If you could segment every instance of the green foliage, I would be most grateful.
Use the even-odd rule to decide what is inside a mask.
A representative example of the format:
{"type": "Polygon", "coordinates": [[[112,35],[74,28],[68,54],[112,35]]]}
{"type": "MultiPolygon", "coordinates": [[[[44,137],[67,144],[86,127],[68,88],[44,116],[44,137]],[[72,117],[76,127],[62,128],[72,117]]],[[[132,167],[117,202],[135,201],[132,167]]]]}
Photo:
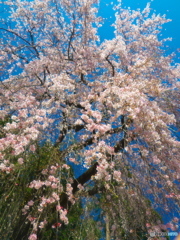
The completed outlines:
{"type": "Polygon", "coordinates": [[[2,119],[1,117],[0,120],[0,126],[4,127],[7,123],[12,123],[12,121],[11,116],[8,115],[2,119]]]}
{"type": "MultiPolygon", "coordinates": [[[[137,206],[140,206],[143,201],[145,204],[142,209],[137,211],[138,213],[134,214],[134,210],[129,193],[131,189],[121,190],[121,194],[119,193],[118,186],[112,182],[108,190],[104,188],[102,182],[99,186],[102,190],[100,195],[96,195],[88,200],[85,205],[81,199],[81,193],[78,197],[79,199],[70,209],[68,214],[69,224],[67,225],[62,225],[62,227],[52,228],[52,224],[59,222],[58,217],[55,209],[55,205],[49,206],[48,205],[46,213],[41,214],[40,220],[43,219],[48,219],[48,224],[45,228],[40,230],[39,235],[39,239],[46,240],[56,239],[61,240],[96,240],[100,239],[105,231],[106,227],[104,220],[104,216],[108,213],[110,217],[109,224],[110,228],[116,222],[117,228],[115,232],[110,234],[114,237],[120,237],[124,240],[129,240],[129,238],[140,240],[147,240],[147,232],[145,226],[146,221],[143,216],[145,216],[145,207],[151,208],[151,204],[148,199],[143,199],[141,203],[137,202],[137,206]],[[126,219],[128,223],[127,229],[125,230],[122,215],[122,207],[124,212],[126,212],[126,219]],[[93,216],[95,209],[98,209],[98,213],[96,213],[96,220],[93,216]],[[133,232],[127,231],[128,227],[133,227],[133,232]],[[101,224],[97,225],[97,217],[101,224]],[[108,195],[111,200],[106,200],[108,195]],[[135,218],[139,213],[139,219],[135,218]],[[120,208],[119,201],[122,203],[120,208]]],[[[28,184],[35,179],[45,180],[44,175],[40,173],[49,166],[57,163],[61,164],[61,152],[49,143],[46,143],[42,146],[36,144],[36,150],[34,153],[30,152],[26,153],[26,156],[18,156],[24,158],[24,164],[20,165],[17,161],[17,156],[10,160],[15,164],[15,169],[12,174],[8,174],[1,172],[0,177],[0,239],[7,240],[20,240],[16,238],[19,231],[20,230],[26,233],[21,239],[27,239],[32,227],[26,220],[26,216],[22,216],[22,209],[27,202],[33,199],[33,200],[37,206],[39,202],[39,196],[51,194],[48,189],[33,189],[28,187],[28,184]]],[[[65,187],[66,181],[64,180],[73,175],[72,168],[68,172],[61,169],[62,183],[65,187]]],[[[151,221],[162,219],[155,210],[151,209],[151,221]]],[[[36,215],[36,212],[31,212],[32,215],[36,215]]]]}
{"type": "Polygon", "coordinates": [[[35,153],[29,152],[26,156],[22,156],[24,159],[24,164],[22,165],[18,164],[16,156],[13,160],[15,166],[15,170],[10,174],[5,173],[1,172],[0,175],[0,239],[12,239],[13,232],[25,227],[25,217],[22,216],[22,209],[27,202],[33,199],[34,200],[38,199],[38,196],[40,196],[44,190],[37,190],[29,188],[29,183],[35,179],[43,178],[41,171],[46,168],[49,164],[53,164],[56,160],[54,159],[57,158],[57,153],[56,149],[52,147],[52,145],[48,143],[41,147],[37,145],[37,149],[35,153]]]}
{"type": "Polygon", "coordinates": [[[5,132],[4,134],[3,127],[8,123],[12,123],[11,117],[8,115],[6,117],[2,118],[0,118],[0,139],[4,137],[5,137],[5,132]]]}
{"type": "MultiPolygon", "coordinates": [[[[33,200],[37,206],[39,202],[39,196],[50,194],[48,189],[35,189],[29,188],[29,184],[31,181],[39,179],[44,180],[44,175],[40,173],[49,166],[59,162],[60,165],[61,161],[61,152],[49,143],[47,143],[42,146],[36,145],[36,150],[33,154],[32,152],[26,153],[26,156],[18,156],[24,158],[24,165],[20,165],[17,161],[17,158],[11,159],[15,165],[15,169],[12,174],[8,174],[1,172],[0,177],[0,239],[7,240],[16,240],[19,231],[26,232],[25,237],[23,234],[22,239],[27,239],[32,227],[26,219],[27,216],[22,216],[22,208],[26,205],[28,201],[33,200]]],[[[41,219],[48,219],[48,223],[49,223],[45,229],[41,229],[39,233],[39,238],[43,240],[59,239],[60,240],[75,240],[73,239],[82,240],[97,240],[101,237],[101,232],[98,228],[96,222],[91,215],[90,212],[92,208],[88,207],[88,214],[85,215],[81,201],[77,201],[76,204],[71,207],[68,214],[69,224],[58,228],[52,228],[52,224],[58,222],[58,217],[54,205],[47,207],[46,213],[41,214],[41,219]]],[[[65,179],[73,175],[72,168],[68,172],[61,169],[61,176],[62,180],[61,183],[65,186],[66,182],[65,179]]],[[[36,212],[31,212],[32,216],[36,214],[36,212]]]]}
{"type": "Polygon", "coordinates": [[[69,213],[69,224],[63,228],[60,232],[59,240],[96,240],[100,239],[101,235],[101,231],[99,230],[97,226],[97,222],[93,219],[93,217],[90,213],[90,208],[87,215],[85,212],[84,212],[86,208],[87,211],[87,206],[85,207],[84,205],[84,208],[80,202],[72,206],[69,213]]]}
{"type": "MultiPolygon", "coordinates": [[[[108,226],[111,237],[114,239],[119,238],[117,239],[127,240],[131,239],[136,240],[146,240],[149,238],[148,229],[146,226],[147,221],[153,225],[157,225],[159,221],[163,222],[161,216],[152,208],[150,200],[149,200],[142,196],[142,198],[136,198],[136,194],[134,194],[133,189],[128,188],[124,189],[119,187],[112,184],[113,185],[109,185],[108,189],[104,189],[99,198],[99,209],[101,209],[101,222],[103,222],[103,216],[108,215],[108,221],[105,217],[106,226],[104,226],[104,232],[107,227],[107,220],[108,222],[108,226]],[[146,215],[146,211],[150,212],[146,215]],[[122,217],[126,214],[126,218],[122,217]],[[132,202],[132,196],[134,202],[132,202]],[[132,205],[135,204],[135,206],[132,205]]],[[[168,236],[166,239],[168,240],[168,236]]]]}

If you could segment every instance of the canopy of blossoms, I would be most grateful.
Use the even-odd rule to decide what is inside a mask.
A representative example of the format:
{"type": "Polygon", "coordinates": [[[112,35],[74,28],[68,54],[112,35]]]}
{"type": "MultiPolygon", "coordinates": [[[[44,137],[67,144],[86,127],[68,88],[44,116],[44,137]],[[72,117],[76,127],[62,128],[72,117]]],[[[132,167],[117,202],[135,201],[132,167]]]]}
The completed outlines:
{"type": "MultiPolygon", "coordinates": [[[[178,182],[180,178],[179,148],[180,144],[174,132],[179,126],[179,91],[180,65],[174,62],[174,54],[168,55],[164,50],[164,45],[169,39],[159,39],[162,25],[170,21],[163,16],[152,13],[149,3],[143,11],[138,10],[122,9],[120,4],[115,7],[116,15],[116,20],[114,24],[115,36],[112,40],[99,41],[98,29],[103,21],[98,14],[98,0],[42,0],[27,1],[15,0],[5,2],[9,15],[8,19],[2,19],[0,30],[2,40],[0,44],[0,70],[1,74],[0,103],[0,169],[2,173],[15,181],[24,169],[30,165],[29,154],[33,155],[35,160],[40,146],[47,142],[51,143],[52,152],[49,156],[49,162],[41,169],[40,174],[33,177],[26,187],[33,189],[33,194],[24,205],[22,213],[31,224],[29,240],[37,239],[40,230],[50,223],[55,228],[68,223],[68,210],[76,201],[77,192],[86,193],[92,191],[92,181],[96,189],[95,194],[101,191],[112,201],[113,193],[118,199],[118,211],[116,204],[109,207],[109,212],[120,212],[124,229],[129,232],[132,227],[128,225],[126,212],[123,203],[127,198],[133,209],[134,213],[138,217],[137,224],[143,226],[148,231],[161,231],[168,227],[155,221],[145,199],[149,196],[152,201],[170,212],[172,202],[177,212],[180,195],[178,191],[178,182]],[[58,215],[58,223],[53,223],[44,215],[49,205],[54,206],[58,215]],[[84,172],[77,178],[70,173],[70,169],[75,165],[84,167],[84,172]],[[139,211],[143,211],[145,218],[139,218],[139,211]],[[35,197],[39,190],[39,196],[35,197]]],[[[117,227],[115,222],[112,229],[114,235],[117,227]]],[[[170,226],[175,229],[177,219],[170,226]]]]}

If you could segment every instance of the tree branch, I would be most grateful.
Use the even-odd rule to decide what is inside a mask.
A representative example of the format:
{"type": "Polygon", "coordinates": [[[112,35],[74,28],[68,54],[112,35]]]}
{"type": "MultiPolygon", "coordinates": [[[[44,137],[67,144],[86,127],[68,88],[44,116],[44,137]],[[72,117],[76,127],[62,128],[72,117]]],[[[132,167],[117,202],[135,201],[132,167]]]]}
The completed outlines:
{"type": "MultiPolygon", "coordinates": [[[[98,163],[97,162],[93,164],[95,165],[93,165],[84,173],[76,179],[74,179],[74,180],[71,186],[72,186],[73,190],[73,194],[75,194],[78,190],[78,184],[81,184],[82,185],[90,180],[92,176],[96,174],[97,170],[98,163]]],[[[68,197],[66,193],[62,193],[64,194],[61,194],[60,203],[61,206],[67,209],[69,209],[72,203],[69,200],[68,202],[68,197]]]]}
{"type": "Polygon", "coordinates": [[[111,61],[108,59],[109,55],[106,57],[107,62],[109,63],[112,69],[112,77],[116,76],[115,75],[115,68],[111,61]]]}
{"type": "MultiPolygon", "coordinates": [[[[74,195],[78,190],[78,184],[80,184],[82,185],[89,181],[93,175],[95,175],[97,172],[97,166],[99,165],[98,162],[96,162],[85,172],[76,179],[74,179],[74,180],[71,186],[72,186],[73,190],[72,191],[74,195]]],[[[71,203],[68,199],[68,197],[66,193],[63,193],[61,196],[61,198],[60,203],[62,207],[66,208],[70,208],[71,204],[71,203]]],[[[116,153],[123,149],[124,143],[124,139],[122,139],[116,144],[115,149],[115,153],[116,153]]],[[[91,192],[90,190],[91,196],[93,192],[93,191],[91,192]]]]}

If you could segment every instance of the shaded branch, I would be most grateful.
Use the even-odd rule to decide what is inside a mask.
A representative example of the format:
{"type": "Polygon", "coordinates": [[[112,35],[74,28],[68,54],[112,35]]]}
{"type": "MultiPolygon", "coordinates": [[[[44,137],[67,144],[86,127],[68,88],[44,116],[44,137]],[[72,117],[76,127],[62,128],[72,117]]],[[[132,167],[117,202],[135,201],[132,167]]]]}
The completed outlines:
{"type": "MultiPolygon", "coordinates": [[[[85,172],[76,179],[74,179],[74,180],[71,186],[72,186],[73,190],[72,191],[74,195],[78,190],[78,184],[80,184],[82,185],[89,181],[93,175],[94,176],[97,172],[97,166],[99,165],[98,162],[96,162],[85,172]]],[[[61,199],[60,202],[61,206],[65,208],[69,208],[71,205],[71,203],[72,202],[68,201],[68,197],[66,193],[64,193],[61,195],[61,199]]],[[[116,145],[114,148],[115,153],[119,152],[119,151],[124,149],[124,139],[121,139],[116,145]]],[[[96,191],[94,187],[94,190],[91,191],[90,189],[89,193],[90,195],[96,194],[96,191]]]]}
{"type": "Polygon", "coordinates": [[[116,145],[114,147],[114,152],[116,153],[122,150],[127,146],[128,142],[127,140],[123,138],[124,139],[122,139],[116,143],[116,145]]]}
{"type": "MultiPolygon", "coordinates": [[[[92,176],[96,174],[97,170],[98,163],[97,162],[89,168],[86,172],[81,175],[76,179],[74,179],[74,180],[71,186],[72,186],[73,190],[73,194],[75,194],[78,190],[78,186],[77,188],[78,184],[84,185],[82,184],[84,184],[90,180],[92,176]]],[[[72,202],[68,201],[68,197],[66,193],[62,193],[64,194],[61,194],[60,203],[61,206],[65,208],[69,209],[71,205],[71,203],[72,202]]]]}
{"type": "Polygon", "coordinates": [[[80,81],[87,85],[87,83],[84,77],[84,74],[82,72],[80,76],[80,81]]]}
{"type": "Polygon", "coordinates": [[[75,31],[74,27],[73,25],[73,29],[71,33],[68,45],[68,59],[69,61],[73,61],[73,57],[70,57],[70,47],[73,45],[71,44],[75,31]]]}
{"type": "Polygon", "coordinates": [[[78,103],[76,104],[67,100],[66,99],[65,104],[67,104],[69,106],[73,106],[78,108],[81,109],[86,110],[85,107],[84,107],[80,104],[78,103]]]}
{"type": "Polygon", "coordinates": [[[63,128],[55,144],[53,145],[56,147],[63,141],[66,135],[68,130],[75,130],[75,132],[77,132],[83,129],[84,127],[85,129],[85,125],[72,125],[74,126],[70,125],[68,126],[63,128]]]}
{"type": "MultiPolygon", "coordinates": [[[[62,158],[68,153],[74,149],[76,149],[80,150],[92,144],[93,144],[94,140],[95,140],[95,136],[93,136],[91,137],[86,140],[82,142],[70,145],[67,149],[63,151],[61,156],[62,158]]],[[[122,131],[122,127],[118,127],[114,129],[112,129],[108,131],[104,134],[101,136],[99,137],[107,136],[105,135],[111,134],[118,133],[122,131]]],[[[119,149],[118,145],[119,146],[117,143],[117,152],[122,148],[120,147],[119,149]]],[[[120,141],[120,142],[125,140],[123,139],[121,140],[120,141]]],[[[123,143],[119,144],[122,145],[122,144],[123,143]]]]}
{"type": "MultiPolygon", "coordinates": [[[[12,34],[16,36],[29,45],[27,46],[28,45],[24,45],[28,48],[33,48],[36,53],[36,54],[39,59],[39,53],[36,48],[35,45],[33,45],[27,40],[21,36],[17,33],[11,30],[6,29],[1,27],[0,30],[2,30],[12,34]]],[[[33,34],[29,32],[31,35],[33,34]]],[[[32,52],[31,49],[30,51],[32,52]]]]}
{"type": "Polygon", "coordinates": [[[92,196],[101,192],[104,192],[106,190],[104,186],[100,186],[100,187],[98,186],[94,186],[93,188],[87,191],[89,196],[92,196]]]}
{"type": "Polygon", "coordinates": [[[30,35],[31,41],[31,45],[34,50],[35,51],[38,58],[39,58],[39,53],[35,46],[34,41],[34,37],[31,31],[28,31],[28,32],[30,35]]]}
{"type": "Polygon", "coordinates": [[[111,66],[112,70],[112,75],[114,78],[115,74],[115,68],[111,61],[107,58],[110,56],[107,56],[106,59],[110,66],[111,66]]]}
{"type": "Polygon", "coordinates": [[[18,37],[29,45],[30,45],[29,41],[28,41],[15,32],[11,30],[6,29],[1,27],[0,30],[2,30],[13,34],[18,37]]]}

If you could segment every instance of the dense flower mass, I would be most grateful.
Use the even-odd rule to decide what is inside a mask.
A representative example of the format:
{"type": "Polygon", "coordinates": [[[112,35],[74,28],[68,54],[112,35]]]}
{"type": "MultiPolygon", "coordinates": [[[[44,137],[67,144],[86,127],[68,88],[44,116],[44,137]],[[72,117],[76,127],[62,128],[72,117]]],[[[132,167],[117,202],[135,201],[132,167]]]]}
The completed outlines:
{"type": "MultiPolygon", "coordinates": [[[[163,50],[164,43],[170,39],[160,40],[159,35],[162,25],[170,21],[163,16],[152,14],[149,3],[143,11],[139,10],[122,9],[121,4],[116,5],[115,37],[111,40],[100,41],[98,34],[98,29],[102,20],[98,14],[99,0],[36,0],[30,1],[18,0],[10,1],[6,0],[5,4],[9,12],[9,17],[2,20],[0,31],[2,38],[0,45],[0,69],[1,73],[0,104],[0,170],[3,177],[8,173],[9,179],[19,182],[15,185],[21,187],[19,178],[26,175],[28,171],[34,164],[38,170],[34,175],[29,171],[29,182],[22,188],[27,190],[26,204],[22,208],[23,219],[30,222],[29,230],[25,227],[20,230],[15,238],[15,229],[10,231],[15,239],[20,238],[29,232],[29,240],[35,240],[42,237],[42,232],[47,226],[58,231],[69,223],[68,212],[72,205],[79,199],[78,192],[83,196],[100,194],[104,195],[105,202],[112,201],[111,206],[102,205],[102,211],[107,212],[106,221],[111,216],[112,227],[108,231],[114,239],[119,239],[123,236],[119,229],[123,228],[129,239],[139,239],[136,235],[137,229],[148,232],[164,230],[161,222],[157,223],[152,209],[147,201],[148,197],[169,212],[172,198],[174,211],[178,211],[179,194],[177,185],[180,178],[179,150],[180,144],[172,130],[178,130],[179,118],[180,64],[174,64],[173,54],[167,55],[163,50]],[[75,164],[85,169],[83,174],[76,179],[71,170],[75,164]],[[51,143],[51,150],[45,155],[40,155],[40,148],[47,143],[51,143]],[[132,211],[137,221],[131,222],[131,215],[132,211]],[[52,212],[56,212],[56,220],[50,217],[52,212]],[[128,210],[127,202],[132,209],[128,210]]],[[[177,224],[172,223],[175,232],[177,224]]]]}

